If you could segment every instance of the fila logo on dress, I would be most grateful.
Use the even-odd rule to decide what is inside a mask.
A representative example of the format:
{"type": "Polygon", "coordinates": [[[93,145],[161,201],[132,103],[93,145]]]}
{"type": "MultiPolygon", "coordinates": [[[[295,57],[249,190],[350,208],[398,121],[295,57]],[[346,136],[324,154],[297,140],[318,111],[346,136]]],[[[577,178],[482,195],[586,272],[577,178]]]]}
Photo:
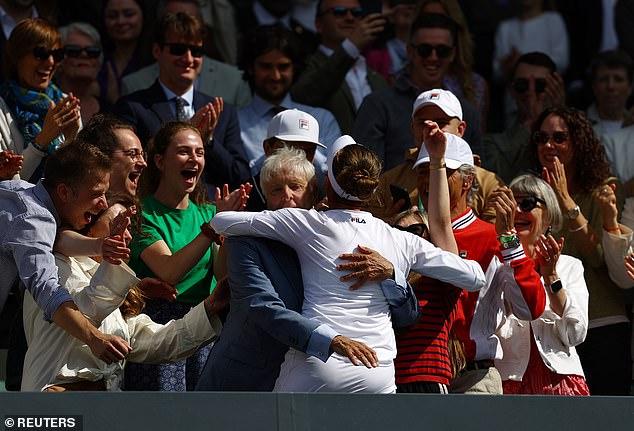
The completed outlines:
{"type": "Polygon", "coordinates": [[[362,224],[366,224],[366,223],[365,219],[360,218],[356,217],[351,217],[351,221],[354,222],[362,224]]]}

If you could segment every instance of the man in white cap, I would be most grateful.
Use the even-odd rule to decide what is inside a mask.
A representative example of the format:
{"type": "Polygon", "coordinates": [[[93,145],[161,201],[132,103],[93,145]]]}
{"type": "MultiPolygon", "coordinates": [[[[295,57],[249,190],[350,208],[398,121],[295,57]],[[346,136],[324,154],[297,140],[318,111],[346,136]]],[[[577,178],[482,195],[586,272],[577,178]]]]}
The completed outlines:
{"type": "MultiPolygon", "coordinates": [[[[254,163],[258,166],[262,166],[266,158],[274,154],[276,150],[284,146],[296,148],[305,152],[307,159],[315,164],[318,184],[323,184],[323,175],[326,170],[326,160],[323,152],[318,152],[317,147],[326,150],[326,146],[319,141],[319,124],[313,116],[297,109],[289,109],[279,113],[273,117],[269,124],[266,137],[263,143],[264,154],[254,163]]],[[[267,209],[265,196],[260,184],[260,174],[259,169],[250,182],[254,185],[247,204],[246,211],[259,211],[267,209]]]]}
{"type": "MultiPolygon", "coordinates": [[[[411,118],[410,128],[415,146],[407,150],[404,162],[385,172],[381,178],[381,183],[377,191],[377,198],[368,209],[374,215],[381,218],[388,219],[396,214],[405,202],[400,200],[400,196],[393,196],[390,186],[398,187],[407,191],[411,205],[419,205],[416,173],[412,169],[413,164],[416,160],[423,141],[423,130],[425,121],[430,120],[436,122],[441,130],[463,138],[467,125],[463,118],[462,104],[451,91],[440,89],[433,89],[422,93],[414,100],[411,118]]],[[[494,174],[475,165],[475,176],[479,186],[474,193],[473,200],[470,204],[478,216],[486,221],[493,222],[495,218],[495,210],[485,205],[487,196],[494,190],[503,185],[502,181],[494,174]]]]}
{"type": "MultiPolygon", "coordinates": [[[[446,146],[444,161],[431,163],[427,147],[423,145],[413,166],[418,177],[417,185],[422,206],[429,208],[438,203],[428,202],[429,174],[431,170],[445,170],[448,181],[451,223],[460,256],[479,262],[485,273],[487,281],[486,286],[478,292],[462,292],[457,302],[456,314],[452,324],[452,330],[462,344],[467,362],[465,368],[453,379],[449,391],[457,393],[502,393],[502,384],[499,372],[495,369],[494,360],[502,357],[501,345],[495,334],[496,329],[500,326],[507,309],[523,315],[522,319],[533,320],[542,314],[545,306],[545,292],[540,276],[535,270],[534,261],[526,255],[514,230],[513,216],[516,205],[509,188],[500,188],[491,194],[491,200],[509,209],[506,213],[498,215],[495,226],[476,217],[469,204],[474,193],[475,168],[473,155],[469,146],[462,138],[446,132],[446,146]]],[[[411,382],[418,372],[416,366],[406,362],[416,362],[405,358],[397,367],[397,384],[401,381],[411,382]]],[[[408,337],[417,337],[416,325],[399,341],[406,346],[412,344],[408,337]]],[[[434,226],[438,226],[437,213],[430,211],[430,235],[434,238],[434,226]]],[[[431,94],[421,104],[437,103],[441,98],[431,94]]],[[[433,121],[427,121],[421,125],[421,136],[433,121]]],[[[415,357],[412,352],[408,350],[408,357],[415,357]]],[[[415,109],[414,121],[416,124],[417,113],[415,109]]]]}

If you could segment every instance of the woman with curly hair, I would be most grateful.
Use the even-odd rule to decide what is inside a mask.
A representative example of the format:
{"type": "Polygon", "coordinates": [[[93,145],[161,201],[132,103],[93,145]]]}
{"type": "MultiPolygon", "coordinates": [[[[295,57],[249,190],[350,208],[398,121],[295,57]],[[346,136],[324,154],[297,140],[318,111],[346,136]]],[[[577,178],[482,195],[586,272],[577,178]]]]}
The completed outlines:
{"type": "Polygon", "coordinates": [[[611,176],[602,145],[594,133],[591,124],[583,112],[570,107],[553,107],[545,110],[538,118],[533,127],[531,146],[542,169],[542,176],[554,190],[564,218],[564,225],[555,235],[565,238],[563,253],[579,258],[584,266],[584,273],[590,296],[589,305],[589,328],[586,340],[578,349],[591,394],[598,395],[627,395],[629,391],[631,372],[629,346],[629,324],[622,292],[609,278],[601,243],[602,227],[603,222],[599,205],[593,198],[594,191],[614,182],[620,209],[623,205],[623,196],[620,181],[611,176]]]}
{"type": "Polygon", "coordinates": [[[445,75],[443,86],[458,96],[463,97],[475,105],[480,115],[480,123],[484,132],[487,122],[487,117],[489,106],[489,88],[485,79],[473,70],[474,59],[473,54],[473,40],[464,14],[457,0],[422,0],[417,15],[424,13],[438,13],[448,16],[456,23],[457,33],[455,44],[455,57],[450,66],[449,73],[445,75]]]}

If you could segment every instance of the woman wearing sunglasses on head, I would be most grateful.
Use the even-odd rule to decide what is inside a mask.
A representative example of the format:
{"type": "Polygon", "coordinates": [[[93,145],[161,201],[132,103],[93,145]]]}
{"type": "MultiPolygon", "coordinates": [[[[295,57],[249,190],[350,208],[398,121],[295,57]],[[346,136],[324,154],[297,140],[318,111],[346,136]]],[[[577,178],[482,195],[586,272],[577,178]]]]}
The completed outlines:
{"type": "Polygon", "coordinates": [[[80,22],[74,22],[59,29],[65,56],[57,71],[56,82],[63,91],[74,94],[80,101],[82,109],[81,114],[82,123],[86,124],[93,115],[101,111],[101,103],[99,99],[99,86],[97,80],[97,76],[103,59],[101,45],[101,39],[97,30],[91,24],[80,22]]]}
{"type": "Polygon", "coordinates": [[[494,362],[502,377],[504,394],[590,395],[579,357],[574,348],[585,340],[588,324],[588,292],[584,278],[584,267],[579,259],[562,254],[563,238],[557,240],[551,235],[551,231],[561,229],[562,215],[554,190],[544,181],[532,175],[523,175],[513,180],[510,185],[514,199],[510,203],[494,196],[493,201],[498,209],[498,217],[512,220],[526,254],[534,260],[547,292],[545,312],[539,317],[531,322],[521,320],[512,313],[504,317],[503,322],[496,332],[500,340],[504,354],[502,359],[494,362]]]}
{"type": "Polygon", "coordinates": [[[619,211],[623,206],[622,188],[618,179],[611,177],[602,144],[593,132],[591,124],[583,112],[567,107],[556,107],[544,110],[535,123],[531,140],[531,147],[542,173],[542,177],[552,186],[564,219],[563,227],[554,234],[565,239],[563,252],[580,259],[583,263],[585,280],[590,293],[589,312],[589,328],[586,341],[578,349],[591,393],[598,395],[625,395],[629,393],[631,371],[629,345],[629,325],[622,292],[609,278],[601,242],[603,220],[598,203],[593,198],[594,191],[614,182],[619,211]]]}
{"type": "Polygon", "coordinates": [[[44,160],[66,140],[72,140],[81,126],[79,100],[71,94],[66,96],[52,81],[55,70],[64,57],[60,35],[56,28],[44,19],[34,18],[21,21],[13,30],[5,46],[5,60],[4,65],[8,79],[0,87],[0,94],[9,108],[22,139],[14,140],[10,147],[1,150],[12,150],[17,154],[23,154],[24,158],[20,175],[22,179],[37,182],[43,173],[44,160]]]}

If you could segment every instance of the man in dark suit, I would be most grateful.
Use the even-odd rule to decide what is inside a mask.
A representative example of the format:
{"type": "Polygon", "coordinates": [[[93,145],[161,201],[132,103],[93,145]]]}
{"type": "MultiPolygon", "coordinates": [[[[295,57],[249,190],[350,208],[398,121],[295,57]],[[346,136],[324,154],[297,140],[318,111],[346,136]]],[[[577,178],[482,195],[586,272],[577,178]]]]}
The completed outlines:
{"type": "Polygon", "coordinates": [[[194,89],[194,82],[200,71],[202,64],[202,49],[203,27],[199,19],[186,13],[179,12],[174,14],[167,13],[159,20],[152,50],[159,67],[159,78],[148,88],[123,97],[118,102],[114,110],[119,116],[133,125],[139,138],[145,147],[150,138],[159,130],[164,123],[175,120],[190,121],[198,127],[206,143],[205,147],[206,165],[205,174],[207,183],[217,187],[227,182],[232,189],[251,176],[241,140],[239,123],[235,107],[229,104],[223,104],[221,99],[211,97],[194,89]]]}
{"type": "MultiPolygon", "coordinates": [[[[360,364],[360,353],[368,349],[365,345],[338,334],[326,325],[300,315],[304,298],[301,272],[295,252],[288,246],[269,239],[246,237],[233,237],[224,241],[228,251],[229,281],[231,292],[230,310],[221,335],[212,349],[195,390],[234,391],[272,391],[286,352],[291,347],[326,361],[333,352],[349,357],[354,356],[360,364]]],[[[414,322],[418,317],[417,301],[410,286],[405,284],[404,280],[397,282],[388,279],[382,282],[383,289],[400,289],[404,294],[389,300],[394,326],[406,326],[414,322]]],[[[356,271],[361,278],[371,262],[392,266],[374,251],[365,261],[351,263],[350,270],[356,271]]]]}

